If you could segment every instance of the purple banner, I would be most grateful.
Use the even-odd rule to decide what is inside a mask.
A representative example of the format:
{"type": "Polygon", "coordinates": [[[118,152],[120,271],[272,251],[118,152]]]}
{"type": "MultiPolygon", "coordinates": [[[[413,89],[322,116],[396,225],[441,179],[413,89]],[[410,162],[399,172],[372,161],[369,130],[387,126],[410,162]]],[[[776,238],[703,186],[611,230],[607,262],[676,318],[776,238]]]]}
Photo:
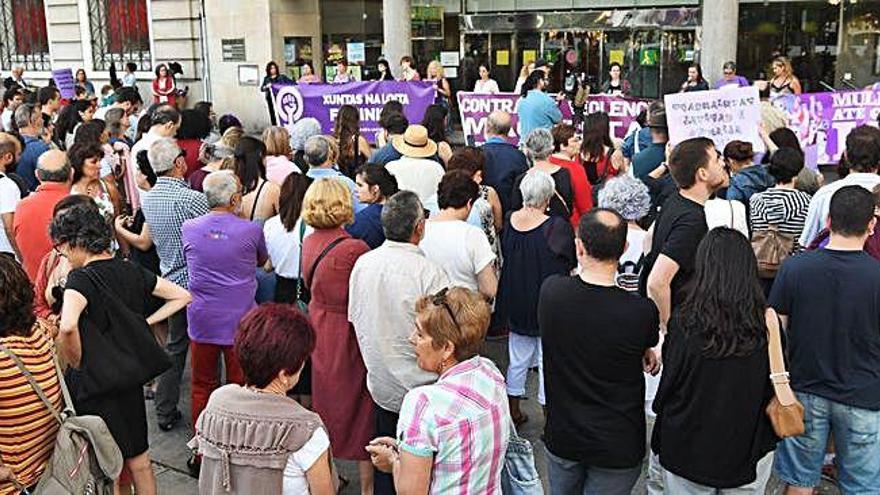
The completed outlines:
{"type": "Polygon", "coordinates": [[[853,128],[865,124],[877,126],[880,113],[880,90],[853,91],[812,93],[779,97],[773,100],[773,104],[784,111],[788,116],[788,126],[798,137],[803,146],[808,164],[834,164],[838,163],[845,148],[846,137],[853,128]]]}
{"type": "Polygon", "coordinates": [[[52,77],[60,93],[62,98],[70,100],[75,99],[75,92],[76,84],[71,67],[63,69],[58,69],[52,70],[52,77]]]}
{"type": "MultiPolygon", "coordinates": [[[[482,144],[485,140],[484,134],[487,118],[492,111],[501,110],[511,114],[513,125],[508,140],[512,144],[519,143],[517,105],[520,96],[514,93],[482,94],[459,92],[458,97],[459,110],[465,138],[467,143],[482,144]]],[[[617,138],[625,137],[639,113],[650,103],[647,99],[624,98],[606,95],[591,95],[586,103],[585,114],[597,112],[605,112],[609,114],[612,133],[617,138]]],[[[573,115],[572,107],[567,99],[559,103],[564,122],[571,123],[573,115]]]]}
{"type": "Polygon", "coordinates": [[[360,114],[360,129],[363,136],[371,143],[376,142],[376,135],[382,131],[378,121],[383,106],[387,101],[396,100],[403,104],[405,113],[410,122],[421,122],[427,107],[434,102],[436,93],[436,84],[429,82],[372,81],[334,84],[273,85],[275,111],[280,125],[290,130],[295,122],[302,118],[310,117],[315,118],[320,122],[324,133],[328,134],[332,133],[335,120],[340,107],[344,105],[351,105],[357,108],[360,114]]]}

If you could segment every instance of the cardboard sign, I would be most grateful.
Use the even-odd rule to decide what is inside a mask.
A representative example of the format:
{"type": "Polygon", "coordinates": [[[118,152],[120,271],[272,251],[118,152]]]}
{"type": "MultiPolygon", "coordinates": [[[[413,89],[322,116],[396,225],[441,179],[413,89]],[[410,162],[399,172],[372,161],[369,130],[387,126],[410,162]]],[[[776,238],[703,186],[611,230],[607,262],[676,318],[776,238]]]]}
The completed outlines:
{"type": "Polygon", "coordinates": [[[734,89],[699,91],[664,95],[670,142],[674,145],[682,141],[696,137],[706,137],[713,140],[717,149],[722,150],[730,141],[737,140],[751,142],[755,151],[759,152],[764,150],[764,145],[758,131],[760,119],[760,101],[757,87],[747,87],[734,89]]]}

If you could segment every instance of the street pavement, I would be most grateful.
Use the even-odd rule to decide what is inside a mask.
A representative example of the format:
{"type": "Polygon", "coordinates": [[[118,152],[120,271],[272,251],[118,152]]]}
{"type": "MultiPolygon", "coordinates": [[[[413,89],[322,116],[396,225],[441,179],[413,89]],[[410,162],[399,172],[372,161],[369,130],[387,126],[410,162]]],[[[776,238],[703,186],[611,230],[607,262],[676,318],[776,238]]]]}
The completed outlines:
{"type": "MultiPolygon", "coordinates": [[[[187,474],[186,462],[190,454],[186,446],[192,434],[192,428],[190,420],[190,395],[189,364],[181,390],[182,397],[179,407],[184,416],[185,421],[169,433],[160,431],[156,424],[153,402],[147,400],[147,412],[149,427],[150,450],[160,495],[186,495],[198,493],[198,482],[187,474]]],[[[543,411],[536,401],[537,391],[537,374],[530,371],[527,384],[527,394],[529,399],[521,403],[522,410],[529,416],[530,420],[519,428],[519,435],[532,442],[540,475],[545,484],[545,491],[549,492],[546,485],[547,473],[543,443],[540,439],[543,426],[543,411]]],[[[498,364],[500,371],[505,372],[508,363],[507,338],[486,341],[482,354],[492,359],[498,364]]],[[[347,495],[355,495],[360,493],[356,462],[337,460],[338,471],[351,482],[341,493],[347,495]]],[[[645,478],[648,463],[644,464],[642,476],[631,493],[641,495],[646,493],[645,478]]],[[[836,495],[841,493],[828,483],[823,483],[817,492],[822,495],[836,495]]],[[[765,495],[781,495],[782,491],[777,480],[771,480],[765,495]]]]}

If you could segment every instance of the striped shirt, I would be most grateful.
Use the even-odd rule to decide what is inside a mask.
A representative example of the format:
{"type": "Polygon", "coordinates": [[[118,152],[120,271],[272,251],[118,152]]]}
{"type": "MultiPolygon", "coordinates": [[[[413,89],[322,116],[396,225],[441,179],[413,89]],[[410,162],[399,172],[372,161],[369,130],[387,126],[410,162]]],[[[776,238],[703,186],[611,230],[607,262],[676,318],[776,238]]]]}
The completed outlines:
{"type": "Polygon", "coordinates": [[[158,178],[154,187],[145,195],[141,196],[142,210],[160,259],[160,269],[162,277],[184,288],[188,288],[188,274],[182,240],[182,226],[185,221],[205,215],[209,212],[207,200],[203,193],[190,189],[183,179],[164,176],[158,178]]]}
{"type": "MultiPolygon", "coordinates": [[[[12,470],[19,482],[26,486],[34,485],[39,479],[52,453],[59,425],[8,354],[0,352],[0,455],[4,464],[12,470]]],[[[0,343],[21,359],[55,407],[60,410],[62,400],[60,388],[54,362],[53,344],[49,329],[45,322],[38,320],[31,335],[26,337],[14,336],[0,338],[0,343]]],[[[0,481],[0,495],[9,495],[17,493],[11,483],[0,481]]]]}
{"type": "Polygon", "coordinates": [[[504,378],[492,362],[484,357],[476,356],[447,370],[436,383],[415,388],[406,394],[401,409],[397,429],[398,447],[416,456],[433,457],[430,494],[501,494],[500,478],[510,433],[511,422],[506,393],[504,378]]]}
{"type": "Polygon", "coordinates": [[[811,198],[807,193],[798,190],[775,187],[753,195],[750,199],[750,222],[753,234],[768,230],[771,225],[775,225],[781,234],[794,239],[794,247],[793,252],[799,252],[802,248],[799,242],[799,238],[802,234],[809,209],[811,198]]]}

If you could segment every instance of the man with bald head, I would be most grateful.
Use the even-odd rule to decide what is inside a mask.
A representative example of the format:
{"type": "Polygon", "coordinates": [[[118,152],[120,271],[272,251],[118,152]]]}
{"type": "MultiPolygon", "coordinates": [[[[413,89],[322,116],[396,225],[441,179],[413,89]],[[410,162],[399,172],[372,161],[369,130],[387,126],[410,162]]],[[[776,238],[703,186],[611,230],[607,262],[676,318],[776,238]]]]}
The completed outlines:
{"type": "Polygon", "coordinates": [[[597,207],[581,217],[575,242],[576,252],[581,270],[575,276],[552,275],[543,282],[538,305],[538,319],[543,345],[546,406],[546,420],[544,434],[551,493],[629,493],[641,474],[642,460],[645,454],[646,419],[644,409],[645,389],[643,371],[658,372],[657,360],[649,349],[657,344],[659,336],[659,312],[649,299],[634,295],[615,285],[618,262],[626,247],[627,223],[616,211],[597,207]]]}
{"type": "Polygon", "coordinates": [[[21,198],[21,190],[16,182],[6,175],[8,170],[13,169],[21,154],[22,150],[20,142],[13,136],[7,133],[0,133],[0,255],[7,255],[20,257],[13,233],[13,225],[16,208],[21,198]]]}
{"type": "Polygon", "coordinates": [[[510,207],[511,196],[515,179],[527,170],[528,166],[525,155],[513,144],[507,140],[512,127],[512,119],[509,113],[499,110],[495,110],[488,116],[484,133],[486,141],[482,148],[485,158],[485,169],[483,175],[483,184],[493,187],[499,195],[503,213],[507,213],[510,207]]]}
{"type": "Polygon", "coordinates": [[[37,161],[36,177],[40,183],[35,192],[19,202],[14,221],[14,237],[20,251],[22,264],[30,279],[35,281],[42,258],[53,248],[48,233],[48,227],[51,222],[55,205],[70,192],[72,170],[66,154],[59,150],[51,150],[41,154],[37,161]]]}

